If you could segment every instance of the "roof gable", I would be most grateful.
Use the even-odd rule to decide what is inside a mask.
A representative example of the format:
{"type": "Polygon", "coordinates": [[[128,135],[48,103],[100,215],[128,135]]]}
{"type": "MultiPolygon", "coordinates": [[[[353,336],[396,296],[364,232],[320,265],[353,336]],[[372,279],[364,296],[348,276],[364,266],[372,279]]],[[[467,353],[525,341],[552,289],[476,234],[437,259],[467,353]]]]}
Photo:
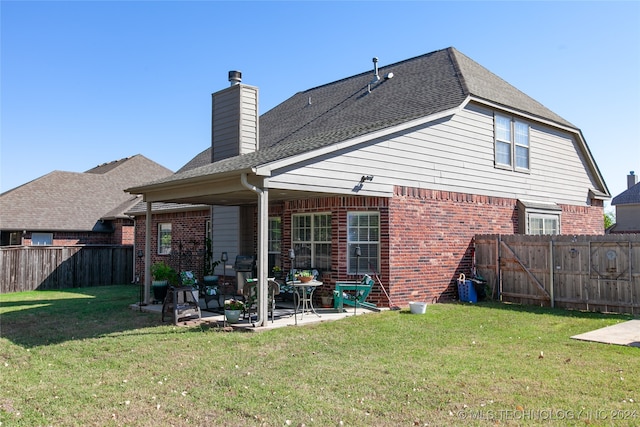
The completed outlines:
{"type": "MultiPolygon", "coordinates": [[[[373,70],[297,93],[282,103],[260,116],[260,138],[258,151],[210,163],[211,147],[200,153],[173,176],[149,184],[161,185],[167,182],[195,179],[209,175],[255,170],[271,164],[294,156],[332,145],[393,131],[421,120],[428,120],[463,107],[470,100],[525,114],[530,118],[538,118],[548,124],[575,131],[583,144],[580,131],[573,125],[455,49],[447,48],[379,68],[380,81],[372,82],[373,70]]],[[[591,158],[585,142],[583,151],[591,158]]]]}

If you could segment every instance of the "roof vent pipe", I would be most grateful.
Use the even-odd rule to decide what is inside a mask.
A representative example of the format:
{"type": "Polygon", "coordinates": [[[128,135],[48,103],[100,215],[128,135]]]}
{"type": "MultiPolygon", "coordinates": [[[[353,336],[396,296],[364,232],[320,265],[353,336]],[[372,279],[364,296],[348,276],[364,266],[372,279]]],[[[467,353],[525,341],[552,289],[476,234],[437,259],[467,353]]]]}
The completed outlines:
{"type": "Polygon", "coordinates": [[[373,60],[374,68],[374,76],[371,82],[371,83],[375,83],[379,81],[380,79],[380,77],[378,71],[378,67],[377,62],[378,64],[378,59],[379,58],[375,57],[371,60],[373,60]]]}
{"type": "Polygon", "coordinates": [[[237,85],[237,84],[241,83],[242,79],[242,73],[239,71],[229,71],[228,75],[228,79],[230,83],[231,86],[237,85]]]}

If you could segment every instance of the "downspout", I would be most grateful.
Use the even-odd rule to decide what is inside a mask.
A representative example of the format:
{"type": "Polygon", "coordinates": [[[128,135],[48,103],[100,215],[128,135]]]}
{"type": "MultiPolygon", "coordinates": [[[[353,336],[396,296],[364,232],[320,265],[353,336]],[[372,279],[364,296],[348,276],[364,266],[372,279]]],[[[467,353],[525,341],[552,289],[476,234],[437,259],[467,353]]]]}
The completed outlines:
{"type": "Polygon", "coordinates": [[[151,241],[152,203],[147,201],[146,206],[145,240],[144,270],[144,304],[147,305],[149,304],[149,298],[151,287],[151,276],[150,272],[151,262],[151,252],[150,254],[151,241]]]}
{"type": "Polygon", "coordinates": [[[268,188],[261,189],[251,184],[247,180],[247,173],[241,173],[241,182],[244,187],[254,192],[258,195],[258,210],[257,214],[258,218],[258,279],[258,318],[254,326],[264,326],[266,317],[268,302],[268,297],[267,270],[268,266],[267,247],[268,213],[268,188]]]}

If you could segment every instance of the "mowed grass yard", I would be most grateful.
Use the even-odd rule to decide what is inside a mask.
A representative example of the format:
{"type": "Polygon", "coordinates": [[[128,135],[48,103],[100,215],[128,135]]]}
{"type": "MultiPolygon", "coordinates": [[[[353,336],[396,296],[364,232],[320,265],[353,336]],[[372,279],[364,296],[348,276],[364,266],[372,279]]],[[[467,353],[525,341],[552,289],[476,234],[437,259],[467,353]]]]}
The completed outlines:
{"type": "Polygon", "coordinates": [[[138,299],[138,288],[130,285],[0,295],[0,421],[2,426],[413,426],[482,425],[640,425],[640,349],[572,340],[570,336],[629,320],[632,316],[597,314],[485,302],[473,305],[456,303],[429,305],[425,315],[411,315],[408,310],[375,313],[307,326],[281,328],[258,333],[229,332],[212,326],[183,327],[160,322],[160,315],[141,313],[127,307],[138,299]]]}

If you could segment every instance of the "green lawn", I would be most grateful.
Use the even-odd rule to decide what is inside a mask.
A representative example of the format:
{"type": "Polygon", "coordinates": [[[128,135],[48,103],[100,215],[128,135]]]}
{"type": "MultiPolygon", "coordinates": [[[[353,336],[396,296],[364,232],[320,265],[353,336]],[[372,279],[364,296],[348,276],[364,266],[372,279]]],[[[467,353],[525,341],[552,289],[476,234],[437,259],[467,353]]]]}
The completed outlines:
{"type": "Polygon", "coordinates": [[[378,313],[300,327],[279,328],[259,333],[226,332],[217,328],[176,326],[160,323],[160,315],[141,313],[127,307],[138,299],[136,286],[103,287],[0,295],[0,420],[2,426],[335,426],[558,425],[640,425],[640,349],[571,340],[570,336],[628,320],[630,316],[595,314],[491,303],[430,305],[424,315],[411,315],[407,310],[378,313]]]}

